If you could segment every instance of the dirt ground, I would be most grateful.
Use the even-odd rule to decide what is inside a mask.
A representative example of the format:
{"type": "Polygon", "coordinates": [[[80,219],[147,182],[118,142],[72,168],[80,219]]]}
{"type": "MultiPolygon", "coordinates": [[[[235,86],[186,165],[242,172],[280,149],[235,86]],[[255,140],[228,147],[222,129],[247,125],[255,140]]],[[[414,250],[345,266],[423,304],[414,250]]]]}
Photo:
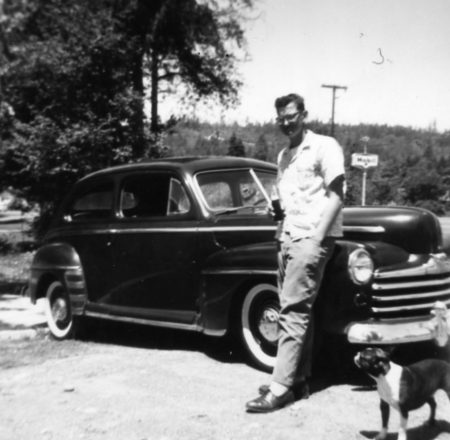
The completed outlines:
{"type": "MultiPolygon", "coordinates": [[[[327,354],[316,368],[318,372],[312,382],[312,396],[290,407],[270,414],[248,414],[244,409],[246,401],[256,397],[259,385],[268,382],[269,375],[246,365],[243,357],[222,340],[191,333],[107,324],[91,341],[52,341],[43,331],[38,338],[31,341],[2,341],[0,348],[0,440],[69,440],[73,439],[106,440],[137,440],[228,439],[315,440],[326,439],[341,440],[373,438],[379,429],[380,421],[377,393],[370,380],[355,369],[335,367],[342,364],[343,359],[327,359],[327,354]]],[[[428,408],[424,407],[410,415],[408,434],[410,440],[450,439],[450,404],[444,394],[438,393],[437,427],[433,428],[422,426],[428,416],[428,408]]],[[[392,412],[389,440],[397,439],[398,413],[392,412]]]]}

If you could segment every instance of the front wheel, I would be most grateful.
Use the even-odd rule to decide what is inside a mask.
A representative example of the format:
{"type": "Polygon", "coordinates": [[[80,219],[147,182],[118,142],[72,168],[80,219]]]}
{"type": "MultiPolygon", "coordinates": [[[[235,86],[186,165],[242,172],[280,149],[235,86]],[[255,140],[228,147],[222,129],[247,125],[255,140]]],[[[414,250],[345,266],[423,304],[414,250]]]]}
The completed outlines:
{"type": "Polygon", "coordinates": [[[244,347],[252,362],[256,367],[269,372],[274,368],[278,344],[278,319],[280,307],[278,293],[276,287],[270,284],[263,283],[255,286],[247,292],[242,304],[241,311],[241,333],[244,347]]]}
{"type": "Polygon", "coordinates": [[[80,323],[79,317],[74,317],[71,310],[69,295],[60,281],[53,281],[48,287],[46,293],[45,308],[45,312],[48,326],[52,336],[56,339],[61,340],[74,338],[77,334],[79,329],[80,323]]]}

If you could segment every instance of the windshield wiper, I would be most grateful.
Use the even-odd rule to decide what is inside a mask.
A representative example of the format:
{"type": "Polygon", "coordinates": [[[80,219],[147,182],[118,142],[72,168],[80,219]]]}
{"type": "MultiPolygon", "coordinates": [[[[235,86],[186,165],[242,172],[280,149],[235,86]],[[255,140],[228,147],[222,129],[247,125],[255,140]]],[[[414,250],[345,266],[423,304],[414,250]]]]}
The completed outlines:
{"type": "Polygon", "coordinates": [[[229,208],[219,211],[215,212],[215,216],[216,214],[217,216],[226,214],[235,213],[240,209],[240,207],[236,207],[234,208],[229,208]]]}
{"type": "Polygon", "coordinates": [[[250,211],[254,212],[259,209],[263,209],[267,208],[265,206],[253,205],[248,205],[244,206],[236,207],[232,208],[228,208],[221,211],[216,212],[215,214],[217,215],[221,215],[235,213],[240,213],[247,210],[252,210],[250,211]]]}

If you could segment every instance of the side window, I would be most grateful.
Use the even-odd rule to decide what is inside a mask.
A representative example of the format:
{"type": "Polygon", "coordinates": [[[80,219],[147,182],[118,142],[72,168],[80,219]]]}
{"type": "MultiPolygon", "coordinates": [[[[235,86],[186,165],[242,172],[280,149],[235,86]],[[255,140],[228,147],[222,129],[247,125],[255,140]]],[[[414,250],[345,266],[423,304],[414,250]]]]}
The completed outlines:
{"type": "Polygon", "coordinates": [[[200,183],[200,186],[205,199],[209,207],[213,209],[225,209],[234,206],[232,197],[231,188],[227,182],[219,181],[214,181],[216,182],[204,183],[205,184],[200,183]]]}
{"type": "Polygon", "coordinates": [[[186,193],[183,187],[179,181],[172,178],[170,182],[169,199],[167,210],[167,215],[174,215],[186,213],[190,210],[190,203],[186,193]]]}
{"type": "Polygon", "coordinates": [[[270,173],[262,171],[255,171],[256,174],[259,180],[260,181],[269,197],[273,194],[274,190],[276,193],[276,181],[277,177],[276,173],[270,173]]]}
{"type": "Polygon", "coordinates": [[[125,179],[122,184],[120,196],[120,211],[123,217],[130,218],[160,217],[167,215],[169,203],[169,192],[171,183],[171,179],[169,175],[161,174],[153,174],[147,173],[145,174],[131,176],[125,179]]]}
{"type": "Polygon", "coordinates": [[[79,221],[95,219],[103,219],[108,217],[111,211],[113,198],[113,184],[111,181],[110,183],[97,185],[78,195],[75,199],[71,206],[69,214],[73,221],[79,221]]]}
{"type": "Polygon", "coordinates": [[[261,202],[261,200],[265,201],[265,200],[260,191],[256,183],[246,179],[239,182],[239,186],[241,195],[242,205],[245,206],[250,206],[261,202]]]}

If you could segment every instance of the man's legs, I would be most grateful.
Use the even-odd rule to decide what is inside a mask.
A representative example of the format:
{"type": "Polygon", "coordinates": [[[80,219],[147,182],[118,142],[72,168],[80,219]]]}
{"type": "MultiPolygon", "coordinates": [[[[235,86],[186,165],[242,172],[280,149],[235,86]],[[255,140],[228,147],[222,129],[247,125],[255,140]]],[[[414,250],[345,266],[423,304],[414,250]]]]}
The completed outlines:
{"type": "Polygon", "coordinates": [[[314,239],[307,238],[293,242],[287,235],[281,249],[281,259],[283,264],[280,268],[279,282],[280,288],[280,303],[281,307],[279,320],[280,330],[277,359],[272,378],[271,390],[279,395],[282,390],[291,388],[295,381],[310,376],[311,372],[311,359],[313,340],[312,308],[320,286],[325,266],[332,253],[334,246],[334,238],[326,238],[320,246],[314,239]]]}
{"type": "Polygon", "coordinates": [[[294,401],[292,387],[296,378],[310,376],[313,332],[312,319],[312,307],[318,292],[326,263],[331,255],[334,247],[334,239],[326,238],[321,245],[312,239],[304,239],[294,242],[286,235],[279,257],[280,264],[279,279],[281,311],[279,319],[280,333],[277,358],[269,391],[246,404],[247,410],[254,412],[267,412],[276,410],[294,401]]]}

